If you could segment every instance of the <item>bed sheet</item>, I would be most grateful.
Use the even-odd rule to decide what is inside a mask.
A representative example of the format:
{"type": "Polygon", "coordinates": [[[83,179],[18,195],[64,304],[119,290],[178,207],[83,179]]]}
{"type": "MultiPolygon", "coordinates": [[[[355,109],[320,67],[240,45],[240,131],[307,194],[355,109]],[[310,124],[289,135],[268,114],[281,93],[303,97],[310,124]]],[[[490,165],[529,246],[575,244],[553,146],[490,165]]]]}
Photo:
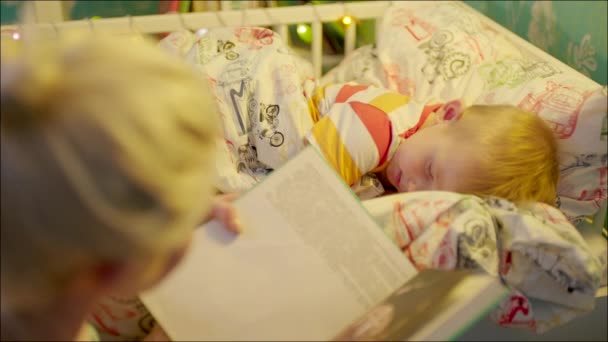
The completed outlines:
{"type": "Polygon", "coordinates": [[[184,58],[209,82],[218,105],[224,129],[223,142],[218,144],[219,159],[216,165],[218,179],[216,185],[221,192],[241,192],[250,188],[266,177],[269,172],[281,165],[303,148],[303,136],[312,126],[307,100],[303,91],[303,81],[312,78],[312,65],[291,52],[278,35],[271,30],[255,27],[221,28],[211,30],[201,37],[187,31],[174,32],[160,42],[161,47],[184,58]]]}
{"type": "MultiPolygon", "coordinates": [[[[542,204],[518,206],[501,199],[482,199],[477,197],[443,192],[415,192],[370,200],[366,205],[392,240],[417,267],[446,269],[473,268],[501,278],[514,292],[494,315],[499,324],[510,327],[521,327],[539,332],[545,331],[593,309],[595,292],[600,284],[602,266],[575,228],[558,209],[542,204]]],[[[224,192],[239,192],[247,190],[303,148],[302,139],[313,125],[306,93],[314,92],[318,84],[307,71],[310,65],[293,54],[274,32],[260,28],[223,28],[210,31],[200,38],[187,31],[172,33],[161,42],[161,46],[189,61],[195,70],[209,81],[217,101],[224,126],[224,141],[219,143],[218,188],[224,192]]]]}
{"type": "Polygon", "coordinates": [[[499,277],[512,291],[490,316],[499,326],[530,330],[541,333],[567,322],[594,309],[595,295],[601,281],[603,265],[595,256],[581,235],[558,209],[541,203],[517,206],[501,198],[482,198],[468,195],[434,191],[390,195],[365,201],[364,206],[382,227],[385,232],[418,269],[430,268],[446,270],[459,269],[472,269],[499,277]]]}

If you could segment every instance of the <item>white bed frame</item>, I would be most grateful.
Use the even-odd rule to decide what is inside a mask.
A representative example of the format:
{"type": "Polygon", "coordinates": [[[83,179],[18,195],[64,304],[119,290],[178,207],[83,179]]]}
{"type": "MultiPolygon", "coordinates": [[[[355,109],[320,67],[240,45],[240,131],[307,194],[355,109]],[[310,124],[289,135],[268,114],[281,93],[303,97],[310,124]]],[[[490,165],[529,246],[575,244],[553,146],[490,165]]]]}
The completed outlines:
{"type": "MultiPolygon", "coordinates": [[[[160,33],[177,31],[186,28],[192,30],[228,26],[271,26],[283,38],[288,37],[288,25],[304,23],[311,23],[312,32],[311,59],[316,77],[321,76],[322,70],[322,38],[323,32],[322,23],[338,20],[347,15],[357,19],[373,19],[381,17],[386,8],[391,5],[391,1],[365,1],[350,3],[263,8],[189,13],[181,14],[177,13],[91,20],[83,20],[63,21],[61,1],[32,1],[23,6],[22,17],[22,22],[29,23],[35,23],[42,32],[57,33],[74,30],[98,30],[114,34],[126,34],[134,32],[147,33],[160,33]]],[[[356,25],[348,25],[345,34],[345,53],[349,53],[355,49],[356,35],[356,25]]],[[[19,29],[14,25],[2,26],[2,29],[19,29]]]]}
{"type": "MultiPolygon", "coordinates": [[[[201,12],[181,14],[167,14],[112,18],[65,21],[63,1],[28,1],[23,6],[21,21],[24,25],[7,25],[1,27],[2,31],[13,29],[23,29],[34,24],[40,31],[52,34],[60,34],[67,31],[82,30],[104,31],[113,34],[146,33],[151,34],[177,31],[183,29],[196,30],[202,28],[210,28],[228,26],[270,26],[285,39],[288,35],[288,25],[304,23],[311,23],[312,33],[311,53],[310,57],[315,75],[321,77],[323,62],[322,40],[323,30],[322,23],[338,21],[345,16],[350,16],[356,20],[381,18],[385,11],[395,1],[363,1],[343,3],[235,10],[228,10],[212,12],[201,12]]],[[[482,14],[482,16],[488,25],[541,58],[548,59],[564,68],[576,72],[576,70],[531,44],[522,38],[482,14]]],[[[578,227],[584,234],[598,236],[607,214],[607,199],[600,204],[600,209],[594,217],[582,222],[578,227]]],[[[348,25],[345,34],[345,55],[355,50],[356,35],[356,25],[348,25]]],[[[606,286],[597,293],[606,301],[606,286]]],[[[409,1],[410,6],[417,6],[426,1],[409,1]]],[[[591,85],[600,86],[595,81],[585,77],[591,85]]],[[[376,20],[376,28],[378,33],[380,20],[376,20]]],[[[605,302],[603,305],[603,315],[605,320],[605,302]]]]}

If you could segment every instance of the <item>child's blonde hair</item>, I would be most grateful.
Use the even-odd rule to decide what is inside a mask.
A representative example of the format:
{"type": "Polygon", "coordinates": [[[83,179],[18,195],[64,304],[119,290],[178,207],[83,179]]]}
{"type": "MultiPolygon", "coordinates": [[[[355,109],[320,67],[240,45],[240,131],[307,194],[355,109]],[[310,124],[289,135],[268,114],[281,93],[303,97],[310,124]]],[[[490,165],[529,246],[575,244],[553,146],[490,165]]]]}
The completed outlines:
{"type": "Polygon", "coordinates": [[[473,151],[479,154],[475,156],[477,163],[476,168],[479,177],[474,177],[468,184],[474,194],[484,196],[488,195],[501,197],[515,202],[534,201],[554,205],[559,172],[557,153],[557,142],[551,129],[543,120],[534,114],[522,111],[516,107],[507,105],[475,105],[465,109],[462,118],[454,123],[454,127],[459,129],[450,130],[458,139],[479,145],[473,151]]]}
{"type": "Polygon", "coordinates": [[[215,102],[205,81],[196,71],[147,42],[97,36],[62,36],[59,40],[30,42],[22,57],[2,65],[1,104],[1,277],[2,299],[12,301],[8,305],[15,308],[31,305],[45,305],[37,302],[44,298],[50,300],[71,275],[99,261],[111,262],[142,258],[183,245],[192,229],[204,217],[212,195],[214,152],[220,129],[215,102]]]}

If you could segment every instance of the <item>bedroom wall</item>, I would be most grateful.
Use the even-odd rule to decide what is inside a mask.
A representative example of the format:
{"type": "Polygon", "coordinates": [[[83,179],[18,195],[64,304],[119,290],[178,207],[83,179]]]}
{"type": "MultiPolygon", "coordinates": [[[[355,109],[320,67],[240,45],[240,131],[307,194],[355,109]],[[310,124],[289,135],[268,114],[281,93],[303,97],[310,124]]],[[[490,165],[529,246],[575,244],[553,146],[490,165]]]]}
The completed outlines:
{"type": "Polygon", "coordinates": [[[479,1],[465,0],[464,2],[535,45],[601,84],[605,85],[607,81],[607,20],[608,2],[604,1],[479,1]]]}

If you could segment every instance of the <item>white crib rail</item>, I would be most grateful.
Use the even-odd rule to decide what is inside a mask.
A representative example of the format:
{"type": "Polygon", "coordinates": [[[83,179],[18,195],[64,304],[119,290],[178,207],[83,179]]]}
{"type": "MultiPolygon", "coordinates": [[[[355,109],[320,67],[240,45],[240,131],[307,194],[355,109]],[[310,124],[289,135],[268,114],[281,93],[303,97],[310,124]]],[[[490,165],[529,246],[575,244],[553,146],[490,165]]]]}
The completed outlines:
{"type": "MultiPolygon", "coordinates": [[[[336,21],[347,15],[357,20],[380,18],[393,1],[360,1],[362,2],[339,3],[268,8],[263,8],[177,14],[178,13],[114,18],[107,18],[95,20],[78,20],[58,22],[48,22],[40,21],[34,25],[40,33],[57,34],[64,32],[80,30],[97,30],[113,34],[129,34],[135,30],[141,33],[162,33],[175,31],[186,28],[193,29],[229,26],[272,26],[285,40],[288,36],[287,25],[306,23],[311,23],[312,35],[311,58],[316,76],[320,77],[322,68],[322,52],[323,34],[322,23],[336,21]]],[[[356,26],[354,22],[346,28],[345,37],[345,54],[354,51],[356,38],[356,26]]],[[[18,29],[16,25],[2,26],[2,30],[9,29],[18,29]]]]}
{"type": "MultiPolygon", "coordinates": [[[[322,23],[336,21],[347,15],[357,20],[380,18],[393,1],[366,1],[342,3],[234,10],[211,12],[201,12],[181,14],[165,14],[101,19],[93,21],[89,20],[81,20],[52,22],[53,18],[62,17],[57,10],[59,1],[28,1],[25,7],[26,12],[30,10],[30,16],[22,15],[22,17],[34,18],[36,29],[43,33],[58,34],[65,32],[81,30],[97,30],[114,34],[130,34],[135,30],[141,33],[162,33],[175,31],[186,28],[192,29],[247,25],[252,26],[271,26],[284,39],[288,39],[288,25],[304,23],[311,23],[312,31],[311,59],[316,77],[320,77],[322,72],[323,54],[322,50],[323,38],[322,23]],[[43,12],[47,15],[42,15],[36,12],[43,12]]],[[[486,23],[511,39],[519,42],[528,47],[532,53],[540,55],[565,68],[578,72],[556,58],[544,52],[482,14],[486,23]]],[[[356,27],[354,23],[347,27],[345,34],[345,55],[354,50],[356,39],[356,27]]],[[[593,225],[598,229],[603,225],[608,214],[606,208],[608,200],[603,200],[600,209],[593,219],[593,225]]],[[[1,30],[19,29],[18,25],[4,25],[1,30]]],[[[376,21],[376,32],[380,32],[380,20],[376,21]]],[[[410,3],[424,3],[424,1],[410,1],[410,3]]],[[[589,78],[589,82],[598,84],[589,78]]]]}

